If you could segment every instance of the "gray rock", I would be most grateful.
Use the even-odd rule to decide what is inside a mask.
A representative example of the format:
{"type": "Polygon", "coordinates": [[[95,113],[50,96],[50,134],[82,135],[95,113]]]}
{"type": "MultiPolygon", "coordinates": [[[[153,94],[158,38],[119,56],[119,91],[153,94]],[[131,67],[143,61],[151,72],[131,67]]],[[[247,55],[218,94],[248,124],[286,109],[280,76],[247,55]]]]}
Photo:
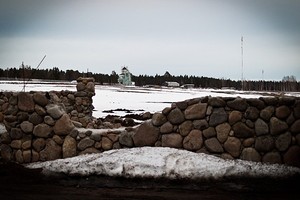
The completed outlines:
{"type": "Polygon", "coordinates": [[[182,147],[182,143],[183,139],[181,135],[177,133],[172,133],[170,134],[166,134],[162,135],[162,147],[181,148],[182,147]]]}
{"type": "Polygon", "coordinates": [[[240,156],[241,146],[241,142],[238,138],[232,137],[228,137],[228,138],[224,144],[224,148],[226,152],[227,151],[231,156],[236,158],[240,156]]]}
{"type": "Polygon", "coordinates": [[[81,82],[77,83],[76,87],[77,91],[81,91],[85,90],[85,84],[81,82]]]}
{"type": "Polygon", "coordinates": [[[56,142],[51,139],[47,139],[46,141],[46,145],[45,149],[43,149],[40,153],[40,160],[43,161],[53,160],[57,159],[62,158],[62,150],[61,146],[59,146],[56,142]]]}
{"type": "Polygon", "coordinates": [[[244,148],[242,152],[240,157],[242,160],[246,160],[251,161],[259,162],[261,161],[261,157],[259,153],[253,148],[244,148]]]}
{"type": "Polygon", "coordinates": [[[23,155],[24,163],[30,163],[32,158],[32,154],[31,150],[24,150],[22,154],[23,155]]]}
{"type": "Polygon", "coordinates": [[[159,129],[156,127],[152,125],[151,121],[146,121],[140,125],[137,129],[135,134],[133,136],[134,145],[138,147],[145,146],[153,146],[158,139],[159,133],[159,129]]]}
{"type": "Polygon", "coordinates": [[[200,149],[202,149],[201,148],[203,144],[202,132],[200,130],[194,129],[185,137],[183,141],[183,145],[184,149],[192,151],[196,151],[200,149]]]}
{"type": "Polygon", "coordinates": [[[167,122],[167,119],[165,115],[161,113],[154,113],[152,117],[152,124],[155,126],[160,126],[166,122],[167,122]]]}
{"type": "Polygon", "coordinates": [[[256,138],[255,143],[255,149],[260,152],[267,152],[272,151],[275,145],[274,144],[274,140],[271,136],[267,135],[268,136],[261,136],[256,138]]]}
{"type": "Polygon", "coordinates": [[[183,136],[187,136],[193,128],[193,124],[192,121],[184,121],[181,125],[180,123],[179,129],[179,133],[183,136]]]}
{"type": "Polygon", "coordinates": [[[209,126],[215,126],[222,123],[227,121],[228,117],[226,111],[225,112],[224,108],[214,108],[209,120],[209,126]]]}
{"type": "Polygon", "coordinates": [[[27,121],[23,121],[20,125],[21,130],[25,133],[32,133],[33,129],[33,124],[31,122],[27,121]]]}
{"type": "Polygon", "coordinates": [[[278,101],[278,98],[276,97],[261,97],[260,99],[264,101],[265,103],[265,104],[273,106],[277,105],[278,101]]]}
{"type": "Polygon", "coordinates": [[[262,162],[273,164],[281,164],[282,162],[280,154],[277,152],[269,152],[265,154],[262,159],[262,162]]]}
{"type": "Polygon", "coordinates": [[[266,121],[269,121],[273,114],[275,110],[273,106],[269,106],[267,107],[262,110],[261,109],[260,116],[261,118],[266,121]]]}
{"type": "Polygon", "coordinates": [[[216,126],[217,138],[219,141],[219,142],[223,143],[227,140],[229,133],[231,129],[231,127],[228,123],[224,123],[222,124],[221,124],[217,126],[216,126]]]}
{"type": "Polygon", "coordinates": [[[260,110],[264,108],[265,108],[265,104],[262,100],[254,98],[255,99],[248,99],[246,100],[249,105],[257,108],[260,110]]]}
{"type": "Polygon", "coordinates": [[[277,135],[283,133],[288,130],[288,126],[286,122],[283,121],[276,118],[277,117],[272,117],[270,120],[270,131],[271,135],[277,135]]]}
{"type": "Polygon", "coordinates": [[[258,118],[260,113],[258,109],[254,107],[248,107],[244,114],[246,119],[249,119],[253,121],[257,119],[258,118]]]}
{"type": "Polygon", "coordinates": [[[24,141],[22,144],[22,149],[25,150],[29,149],[33,146],[30,144],[32,144],[31,140],[26,140],[28,141],[24,141]]]}
{"type": "Polygon", "coordinates": [[[27,120],[35,125],[37,125],[43,122],[43,117],[39,115],[35,112],[33,113],[29,116],[29,119],[27,120]]]}
{"type": "Polygon", "coordinates": [[[181,110],[185,110],[186,109],[188,105],[187,101],[182,101],[174,103],[176,104],[176,108],[177,107],[181,110]]]}
{"type": "Polygon", "coordinates": [[[46,142],[43,138],[39,138],[35,140],[34,140],[32,145],[34,150],[38,152],[39,152],[43,149],[45,148],[46,142]]]}
{"type": "Polygon", "coordinates": [[[42,107],[36,104],[35,107],[35,111],[38,115],[43,116],[45,116],[47,114],[46,110],[42,107]]]}
{"type": "Polygon", "coordinates": [[[245,99],[241,98],[237,98],[232,101],[228,101],[227,103],[228,107],[229,107],[235,110],[241,111],[245,111],[247,109],[248,105],[247,101],[245,99]]]}
{"type": "Polygon", "coordinates": [[[60,136],[56,135],[55,134],[52,138],[58,145],[62,145],[64,141],[63,140],[60,136]]]}
{"type": "Polygon", "coordinates": [[[0,154],[1,156],[4,160],[9,161],[13,160],[13,151],[11,147],[9,145],[5,144],[0,144],[0,151],[1,149],[0,154]]]}
{"type": "Polygon", "coordinates": [[[63,143],[62,148],[63,158],[73,157],[77,155],[77,145],[76,141],[73,137],[69,136],[66,136],[66,137],[63,143]]]}
{"type": "Polygon", "coordinates": [[[184,115],[180,109],[178,108],[174,108],[176,109],[171,110],[167,117],[170,122],[171,123],[175,125],[181,124],[185,119],[184,115]]]}
{"type": "Polygon", "coordinates": [[[300,101],[298,100],[295,104],[293,108],[293,113],[295,118],[298,119],[300,118],[300,101]]]}
{"type": "Polygon", "coordinates": [[[257,136],[265,135],[269,133],[269,128],[268,124],[261,119],[260,118],[256,120],[255,125],[255,132],[257,136]]]}
{"type": "Polygon", "coordinates": [[[9,104],[13,105],[17,105],[18,101],[18,98],[16,93],[12,93],[14,94],[9,98],[9,104]]]}
{"type": "Polygon", "coordinates": [[[215,137],[217,134],[214,127],[210,127],[204,130],[203,131],[203,135],[206,139],[207,138],[215,137]]]}
{"type": "Polygon", "coordinates": [[[208,128],[208,122],[204,119],[200,120],[195,120],[193,121],[193,125],[195,129],[203,130],[207,128],[208,128]]]}
{"type": "Polygon", "coordinates": [[[55,124],[53,129],[55,133],[55,134],[60,135],[68,135],[75,127],[70,119],[68,114],[64,114],[59,120],[57,120],[55,124]]]}
{"type": "Polygon", "coordinates": [[[50,116],[48,115],[44,117],[44,122],[49,125],[52,126],[56,125],[55,124],[55,120],[50,116]]]}
{"type": "MultiPolygon", "coordinates": [[[[95,141],[100,141],[102,136],[100,135],[102,134],[96,133],[91,133],[90,138],[95,141]]],[[[85,135],[87,135],[86,132],[85,135]]]]}
{"type": "Polygon", "coordinates": [[[196,104],[190,105],[184,112],[185,118],[188,119],[192,120],[197,119],[201,119],[205,117],[207,105],[206,103],[198,103],[196,104]]]}
{"type": "Polygon", "coordinates": [[[119,143],[124,146],[129,147],[133,147],[133,140],[131,134],[127,132],[124,132],[120,134],[119,139],[119,143]]]}
{"type": "Polygon", "coordinates": [[[12,142],[11,140],[10,146],[14,149],[21,149],[22,143],[22,141],[20,140],[13,140],[12,142]]]}
{"type": "Polygon", "coordinates": [[[21,139],[23,137],[23,133],[22,133],[21,129],[17,128],[11,128],[10,132],[9,133],[10,137],[12,140],[21,139]]]}
{"type": "Polygon", "coordinates": [[[29,112],[33,112],[34,110],[34,104],[35,106],[32,95],[29,93],[21,92],[19,93],[18,94],[18,108],[22,111],[29,112]]]}
{"type": "Polygon", "coordinates": [[[210,97],[208,100],[208,105],[209,105],[213,107],[225,107],[226,105],[226,103],[222,98],[218,97],[210,97]]]}
{"type": "Polygon", "coordinates": [[[237,122],[239,123],[234,124],[232,128],[234,132],[234,135],[239,138],[244,138],[253,137],[255,133],[254,134],[254,130],[249,128],[248,126],[241,122],[237,122]]]}
{"type": "Polygon", "coordinates": [[[93,147],[90,147],[88,148],[83,151],[79,153],[79,155],[90,154],[99,153],[101,152],[97,149],[93,147]]]}
{"type": "Polygon", "coordinates": [[[46,106],[46,110],[49,115],[54,119],[58,119],[65,113],[66,113],[64,108],[65,107],[60,104],[50,104],[46,106]]]}
{"type": "Polygon", "coordinates": [[[33,98],[34,102],[35,102],[39,105],[43,107],[47,105],[49,101],[46,96],[47,95],[40,93],[42,92],[37,92],[33,94],[33,98]]]}
{"type": "Polygon", "coordinates": [[[276,108],[275,112],[275,116],[280,119],[286,119],[291,113],[290,109],[285,105],[283,105],[281,106],[276,108]]]}
{"type": "Polygon", "coordinates": [[[167,133],[171,133],[173,130],[173,125],[169,122],[167,122],[163,124],[160,128],[160,132],[163,134],[167,133]]]}
{"type": "Polygon", "coordinates": [[[218,140],[216,139],[218,138],[210,138],[206,140],[205,141],[204,143],[207,150],[212,153],[223,153],[224,151],[222,146],[218,140]]]}
{"type": "Polygon", "coordinates": [[[286,151],[289,147],[292,141],[292,134],[290,132],[286,132],[286,133],[279,135],[275,142],[275,144],[276,148],[280,151],[286,151]]]}
{"type": "Polygon", "coordinates": [[[255,141],[255,139],[253,138],[248,138],[243,141],[243,146],[245,147],[249,147],[253,145],[255,141]]]}
{"type": "Polygon", "coordinates": [[[95,142],[95,141],[87,137],[81,140],[80,141],[77,146],[80,151],[82,151],[89,147],[93,146],[95,142]]]}
{"type": "Polygon", "coordinates": [[[51,136],[52,132],[52,127],[49,126],[49,125],[42,123],[43,124],[39,124],[34,127],[33,131],[33,135],[38,136],[36,137],[49,138],[51,136]]]}
{"type": "Polygon", "coordinates": [[[92,82],[88,82],[86,85],[86,91],[93,93],[95,93],[95,84],[92,82]]]}

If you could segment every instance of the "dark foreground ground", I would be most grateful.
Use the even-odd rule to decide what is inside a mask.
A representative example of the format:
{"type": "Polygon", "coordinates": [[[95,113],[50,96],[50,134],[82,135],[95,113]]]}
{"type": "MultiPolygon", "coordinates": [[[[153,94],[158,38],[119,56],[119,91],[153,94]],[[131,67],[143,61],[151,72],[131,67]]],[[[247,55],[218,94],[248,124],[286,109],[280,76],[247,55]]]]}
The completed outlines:
{"type": "Polygon", "coordinates": [[[101,176],[81,177],[70,177],[62,175],[49,177],[42,175],[39,170],[29,170],[17,164],[0,162],[0,200],[13,199],[39,199],[72,200],[83,199],[87,200],[92,199],[127,199],[129,200],[136,199],[220,199],[224,200],[231,199],[300,199],[300,177],[291,177],[284,179],[268,179],[264,178],[258,179],[236,179],[217,181],[195,181],[181,180],[173,181],[169,180],[137,179],[113,178],[101,176]]]}

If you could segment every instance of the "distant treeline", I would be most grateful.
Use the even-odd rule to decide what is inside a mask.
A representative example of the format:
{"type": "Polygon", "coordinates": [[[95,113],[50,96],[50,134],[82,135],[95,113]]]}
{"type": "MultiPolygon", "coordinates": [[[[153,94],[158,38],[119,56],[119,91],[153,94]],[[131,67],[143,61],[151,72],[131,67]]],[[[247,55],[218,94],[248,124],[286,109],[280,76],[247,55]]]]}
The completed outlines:
{"type": "MultiPolygon", "coordinates": [[[[297,82],[295,76],[287,76],[283,77],[282,81],[255,81],[247,80],[242,82],[228,79],[221,79],[206,77],[190,76],[186,75],[174,76],[167,72],[163,75],[158,75],[153,76],[145,75],[140,75],[138,76],[132,75],[132,80],[136,86],[155,85],[159,86],[163,85],[166,81],[173,82],[177,82],[181,85],[192,84],[196,87],[207,88],[214,88],[218,89],[225,88],[233,88],[239,90],[273,91],[300,91],[300,82],[297,82]]],[[[110,75],[106,74],[87,72],[80,72],[77,70],[68,70],[64,71],[59,69],[58,67],[54,67],[51,69],[33,69],[29,66],[23,66],[25,67],[15,68],[0,69],[0,77],[4,78],[15,79],[37,79],[60,80],[65,80],[70,81],[75,80],[79,77],[94,77],[96,82],[100,84],[118,84],[118,75],[114,70],[110,75]]]]}

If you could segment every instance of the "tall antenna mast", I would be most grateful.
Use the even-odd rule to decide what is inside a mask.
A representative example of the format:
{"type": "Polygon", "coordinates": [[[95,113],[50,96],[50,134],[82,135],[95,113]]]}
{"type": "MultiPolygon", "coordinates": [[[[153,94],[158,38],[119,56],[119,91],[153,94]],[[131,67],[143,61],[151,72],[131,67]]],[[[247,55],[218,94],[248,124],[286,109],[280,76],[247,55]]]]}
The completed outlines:
{"type": "Polygon", "coordinates": [[[243,36],[241,36],[241,80],[242,90],[244,90],[244,79],[243,70],[244,66],[242,65],[244,65],[243,60],[243,36]]]}

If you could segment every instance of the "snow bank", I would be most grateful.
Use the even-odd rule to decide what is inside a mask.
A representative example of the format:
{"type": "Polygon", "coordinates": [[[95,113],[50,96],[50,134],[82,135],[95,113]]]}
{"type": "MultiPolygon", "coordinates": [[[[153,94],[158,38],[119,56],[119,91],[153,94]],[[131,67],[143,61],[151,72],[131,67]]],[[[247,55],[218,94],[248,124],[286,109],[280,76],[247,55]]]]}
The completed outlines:
{"type": "Polygon", "coordinates": [[[104,153],[84,155],[71,158],[29,164],[25,167],[32,168],[43,168],[43,173],[63,173],[69,175],[78,175],[82,176],[97,175],[104,175],[121,177],[142,178],[158,178],[181,179],[216,179],[234,177],[284,177],[296,175],[300,175],[300,169],[298,168],[275,164],[265,164],[239,160],[226,160],[210,155],[169,148],[155,147],[144,147],[140,148],[124,149],[106,151],[104,153]]]}

